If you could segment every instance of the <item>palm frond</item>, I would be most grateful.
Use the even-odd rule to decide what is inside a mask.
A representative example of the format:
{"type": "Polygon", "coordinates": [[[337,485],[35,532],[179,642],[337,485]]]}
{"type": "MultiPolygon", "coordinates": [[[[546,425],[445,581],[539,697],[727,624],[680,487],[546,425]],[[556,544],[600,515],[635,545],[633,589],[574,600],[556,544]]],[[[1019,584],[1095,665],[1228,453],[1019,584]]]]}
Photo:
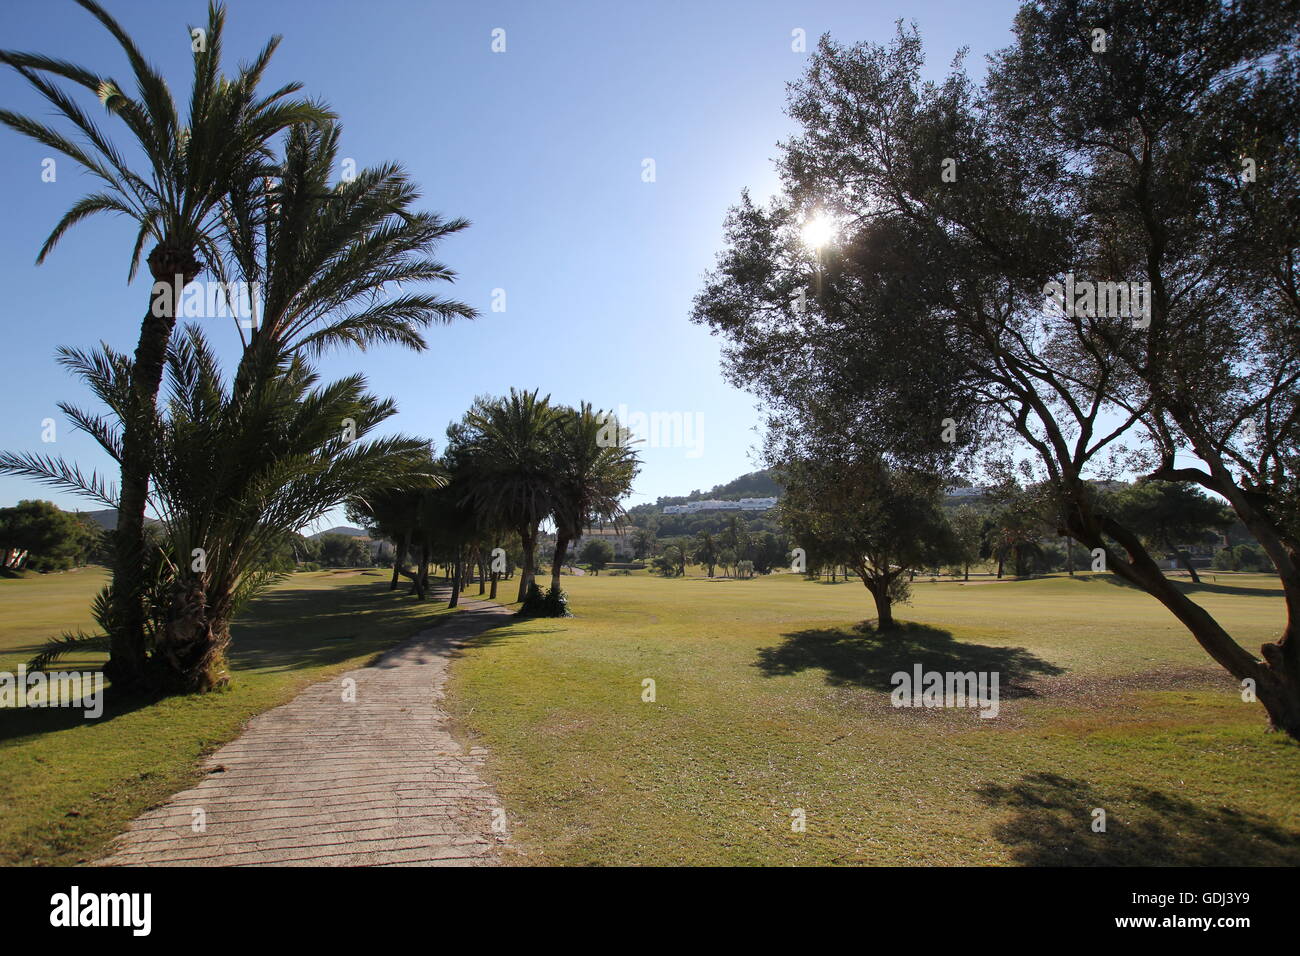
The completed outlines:
{"type": "Polygon", "coordinates": [[[26,667],[29,672],[42,672],[48,670],[53,663],[71,653],[107,652],[109,648],[109,636],[100,634],[89,634],[79,631],[75,633],[66,632],[57,637],[48,639],[37,653],[28,662],[26,667]]]}
{"type": "Polygon", "coordinates": [[[85,475],[77,465],[60,458],[29,453],[0,452],[0,473],[27,478],[74,493],[112,508],[118,508],[118,493],[116,487],[94,471],[85,475]]]}

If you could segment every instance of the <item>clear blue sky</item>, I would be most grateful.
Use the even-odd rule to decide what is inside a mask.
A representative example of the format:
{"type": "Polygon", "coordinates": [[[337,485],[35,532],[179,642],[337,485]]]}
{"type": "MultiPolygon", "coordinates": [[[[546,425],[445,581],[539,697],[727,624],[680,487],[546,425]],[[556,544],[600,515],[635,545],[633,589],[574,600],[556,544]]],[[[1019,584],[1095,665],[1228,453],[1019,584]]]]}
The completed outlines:
{"type": "MultiPolygon", "coordinates": [[[[934,76],[941,75],[959,47],[970,47],[969,67],[980,71],[984,55],[1007,44],[1016,2],[978,2],[790,2],[584,3],[537,0],[516,3],[230,0],[225,51],[229,65],[250,56],[275,32],[285,36],[267,80],[267,90],[293,78],[337,109],[344,127],[342,154],[362,166],[394,158],[404,163],[423,187],[426,207],[475,223],[444,246],[441,257],[461,275],[451,292],[480,309],[481,319],[430,331],[431,350],[420,355],[391,348],[334,354],[321,364],[326,377],[361,369],[378,393],[395,397],[400,409],[390,428],[437,439],[477,395],[535,386],[566,404],[588,399],[601,407],[704,415],[701,451],[647,447],[632,504],[712,486],[754,469],[759,419],[751,397],[726,385],[719,372],[718,341],[688,321],[691,301],[720,246],[722,217],[744,187],[763,198],[777,188],[771,159],[793,126],[784,114],[785,84],[799,76],[808,56],[791,50],[791,30],[806,30],[809,50],[823,31],[843,41],[888,41],[899,17],[919,23],[934,76]],[[506,53],[490,51],[494,28],[506,30],[506,53]],[[505,289],[507,312],[490,311],[495,288],[505,289]],[[641,181],[644,158],[655,160],[656,182],[641,181]]],[[[132,351],[149,292],[146,278],[125,284],[133,230],[124,219],[102,218],[77,226],[42,267],[34,256],[57,218],[94,183],[60,158],[56,183],[41,182],[44,148],[5,129],[0,130],[0,274],[5,395],[0,448],[55,453],[100,470],[111,464],[84,435],[75,434],[54,407],[62,399],[89,406],[89,394],[53,363],[57,345],[91,346],[102,339],[119,350],[132,351]],[[41,443],[41,421],[58,419],[57,442],[41,443]]],[[[91,17],[67,0],[7,0],[0,8],[0,47],[51,53],[127,81],[130,72],[115,45],[91,17]]],[[[166,75],[179,99],[187,95],[190,58],[187,25],[204,23],[206,3],[107,0],[107,6],[166,75]]],[[[99,507],[19,479],[0,477],[0,506],[31,497],[51,498],[64,507],[99,507]]],[[[16,74],[0,72],[0,103],[11,110],[49,112],[16,74]]],[[[237,339],[229,320],[215,321],[212,335],[231,356],[237,339]]],[[[102,124],[125,142],[121,129],[108,119],[102,124]]]]}

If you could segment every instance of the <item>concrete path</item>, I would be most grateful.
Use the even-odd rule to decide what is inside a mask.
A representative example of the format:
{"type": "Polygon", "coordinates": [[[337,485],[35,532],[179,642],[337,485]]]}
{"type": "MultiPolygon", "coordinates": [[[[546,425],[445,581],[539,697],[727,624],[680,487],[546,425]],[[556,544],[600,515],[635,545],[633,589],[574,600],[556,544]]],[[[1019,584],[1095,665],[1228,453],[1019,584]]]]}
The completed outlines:
{"type": "Polygon", "coordinates": [[[340,865],[489,865],[496,862],[506,823],[502,807],[479,773],[486,751],[476,748],[466,752],[448,734],[448,717],[441,705],[449,658],[461,642],[503,622],[508,611],[491,603],[461,600],[464,609],[385,654],[377,663],[311,686],[291,702],[253,718],[243,733],[204,761],[209,774],[201,783],[137,818],[114,843],[100,865],[340,865]],[[356,683],[353,702],[343,700],[351,680],[356,683]]]}

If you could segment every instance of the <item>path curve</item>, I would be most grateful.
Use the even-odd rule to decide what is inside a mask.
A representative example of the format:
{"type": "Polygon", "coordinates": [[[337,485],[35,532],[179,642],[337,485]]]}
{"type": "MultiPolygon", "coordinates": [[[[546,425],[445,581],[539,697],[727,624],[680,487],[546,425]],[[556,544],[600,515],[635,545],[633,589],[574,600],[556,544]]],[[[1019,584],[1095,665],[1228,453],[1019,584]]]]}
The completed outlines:
{"type": "Polygon", "coordinates": [[[310,686],[290,702],[253,718],[240,736],[204,760],[207,778],[132,821],[99,866],[165,865],[231,866],[238,865],[493,865],[505,838],[503,807],[479,773],[487,751],[477,747],[466,752],[451,737],[442,701],[449,660],[462,642],[500,624],[511,612],[497,604],[462,599],[461,610],[389,651],[374,664],[310,686]],[[342,701],[346,677],[355,680],[355,702],[342,701]]]}

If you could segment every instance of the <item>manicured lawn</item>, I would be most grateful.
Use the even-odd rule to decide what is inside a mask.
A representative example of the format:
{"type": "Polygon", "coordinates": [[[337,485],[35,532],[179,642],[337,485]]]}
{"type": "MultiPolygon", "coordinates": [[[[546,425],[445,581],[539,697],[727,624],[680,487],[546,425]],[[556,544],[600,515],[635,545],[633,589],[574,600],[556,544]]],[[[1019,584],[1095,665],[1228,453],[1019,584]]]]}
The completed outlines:
{"type": "MultiPolygon", "coordinates": [[[[310,683],[368,662],[375,654],[412,635],[444,611],[441,601],[419,605],[401,591],[389,594],[386,571],[298,573],[255,601],[234,629],[233,687],[225,693],[169,699],[157,704],[124,709],[110,705],[100,720],[85,721],[77,709],[0,709],[0,864],[68,864],[90,859],[139,812],[198,780],[198,758],[233,738],[250,717],[285,702],[310,683]]],[[[92,625],[86,607],[104,578],[100,569],[0,581],[0,670],[14,670],[53,632],[92,625]]],[[[59,668],[99,667],[103,654],[64,658],[59,668]]]]}
{"type": "MultiPolygon", "coordinates": [[[[914,605],[898,612],[915,625],[902,637],[878,638],[853,626],[873,612],[861,584],[817,584],[787,574],[748,581],[666,580],[638,575],[566,578],[576,618],[512,622],[482,635],[453,665],[450,700],[463,735],[490,748],[488,769],[510,815],[519,862],[542,864],[1300,864],[1300,747],[1266,730],[1259,705],[1243,703],[1237,688],[1154,599],[1102,577],[971,584],[916,582],[914,605]],[[970,710],[899,710],[889,706],[890,674],[916,664],[938,671],[996,670],[1001,674],[1002,714],[987,721],[970,710]],[[1108,814],[1105,834],[1090,830],[1096,808],[1108,814]],[[806,833],[791,832],[794,810],[806,813],[806,833]],[[655,680],[656,701],[642,702],[643,679],[655,680]]],[[[1282,618],[1282,600],[1266,576],[1220,575],[1197,595],[1250,648],[1271,637],[1282,618]]]]}
{"type": "MultiPolygon", "coordinates": [[[[1263,730],[1260,707],[1242,702],[1236,688],[1153,599],[1104,578],[973,584],[917,582],[906,634],[885,639],[855,628],[871,607],[860,584],[811,584],[788,574],[742,581],[604,575],[566,578],[577,618],[507,622],[471,644],[453,664],[449,701],[464,736],[491,748],[488,769],[510,815],[517,860],[525,863],[1300,864],[1300,747],[1263,730]],[[889,706],[890,674],[916,663],[928,670],[997,670],[1002,676],[1001,716],[985,721],[969,710],[901,710],[889,706]],[[1106,809],[1107,833],[1090,830],[1094,808],[1106,809]],[[806,833],[791,832],[791,812],[806,813],[806,833]],[[646,678],[655,680],[655,702],[641,700],[646,678]]],[[[298,574],[256,602],[236,629],[232,691],[110,712],[94,723],[66,710],[0,711],[0,863],[71,863],[91,859],[136,813],[195,782],[199,756],[234,737],[249,717],[288,700],[308,683],[363,663],[446,611],[388,591],[385,573],[298,574]]],[[[52,631],[91,625],[85,609],[102,571],[0,581],[0,669],[13,670],[52,631]]],[[[1270,637],[1281,618],[1281,599],[1266,576],[1220,575],[1197,594],[1251,648],[1270,637]]],[[[98,666],[95,655],[67,666],[98,666]]]]}

